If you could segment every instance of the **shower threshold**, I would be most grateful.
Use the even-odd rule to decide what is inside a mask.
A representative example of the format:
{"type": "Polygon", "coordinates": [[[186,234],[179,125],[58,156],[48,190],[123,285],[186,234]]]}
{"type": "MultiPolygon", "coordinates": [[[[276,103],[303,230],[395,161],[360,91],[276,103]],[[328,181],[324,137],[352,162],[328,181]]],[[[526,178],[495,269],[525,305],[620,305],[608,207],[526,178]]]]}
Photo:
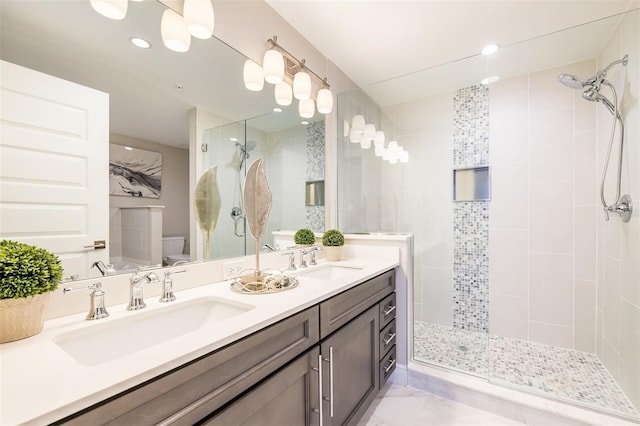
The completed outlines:
{"type": "Polygon", "coordinates": [[[517,389],[545,395],[610,413],[636,419],[640,418],[640,414],[621,390],[596,355],[532,342],[481,333],[419,321],[414,321],[414,360],[436,365],[487,379],[491,382],[497,383],[517,389]]]}

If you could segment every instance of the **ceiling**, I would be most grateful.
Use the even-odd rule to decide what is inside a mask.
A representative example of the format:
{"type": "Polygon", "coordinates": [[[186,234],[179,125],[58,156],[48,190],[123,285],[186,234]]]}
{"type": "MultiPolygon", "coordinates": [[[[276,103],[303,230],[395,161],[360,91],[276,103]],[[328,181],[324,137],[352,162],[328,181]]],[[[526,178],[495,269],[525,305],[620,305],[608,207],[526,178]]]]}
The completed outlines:
{"type": "Polygon", "coordinates": [[[484,46],[491,43],[506,46],[626,11],[631,7],[638,7],[640,2],[629,0],[542,0],[526,1],[510,0],[492,1],[420,0],[416,1],[394,0],[380,1],[362,0],[323,1],[319,0],[265,0],[270,5],[320,51],[338,66],[359,86],[364,88],[385,81],[479,54],[484,46]]]}

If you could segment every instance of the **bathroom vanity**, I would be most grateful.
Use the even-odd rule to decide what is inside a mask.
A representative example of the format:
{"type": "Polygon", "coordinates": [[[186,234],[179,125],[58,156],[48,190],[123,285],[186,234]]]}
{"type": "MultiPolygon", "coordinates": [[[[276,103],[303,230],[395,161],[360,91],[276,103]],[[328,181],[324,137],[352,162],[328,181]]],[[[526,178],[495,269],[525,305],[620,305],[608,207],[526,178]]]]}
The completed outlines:
{"type": "MultiPolygon", "coordinates": [[[[395,367],[395,283],[397,260],[354,260],[322,265],[300,272],[300,286],[281,293],[262,295],[244,295],[231,292],[227,281],[177,293],[180,302],[186,306],[211,297],[237,304],[243,311],[230,318],[200,325],[197,331],[170,338],[165,342],[136,350],[133,354],[115,354],[112,359],[82,361],[70,357],[65,346],[60,351],[60,332],[90,335],[92,329],[104,335],[111,320],[115,328],[125,315],[141,315],[129,312],[112,314],[114,318],[78,325],[67,325],[68,318],[47,322],[43,334],[12,347],[2,347],[3,361],[18,363],[18,352],[50,349],[60,371],[44,374],[45,392],[50,390],[50,401],[33,414],[16,412],[21,406],[26,408],[33,399],[24,402],[25,390],[19,388],[14,396],[3,396],[3,407],[16,407],[2,415],[2,423],[105,424],[352,424],[359,420],[395,367]],[[333,278],[331,274],[311,274],[315,271],[330,271],[329,264],[337,271],[342,263],[346,272],[333,278]]],[[[148,321],[156,322],[167,308],[149,303],[148,321]]],[[[5,376],[2,382],[6,386],[11,377],[5,376]]]]}

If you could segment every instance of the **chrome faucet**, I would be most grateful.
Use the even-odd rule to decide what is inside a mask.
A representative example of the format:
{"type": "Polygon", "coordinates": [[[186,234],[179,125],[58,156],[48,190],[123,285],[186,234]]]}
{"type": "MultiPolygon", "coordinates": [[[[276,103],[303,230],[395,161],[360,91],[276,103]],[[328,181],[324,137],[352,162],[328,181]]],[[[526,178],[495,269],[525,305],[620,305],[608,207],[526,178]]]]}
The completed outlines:
{"type": "Polygon", "coordinates": [[[87,289],[92,290],[90,294],[90,306],[89,311],[86,317],[87,320],[96,320],[108,317],[109,315],[105,306],[105,299],[104,297],[105,293],[102,289],[100,281],[83,287],[75,288],[63,288],[63,293],[73,292],[75,291],[87,289]]]}
{"type": "Polygon", "coordinates": [[[282,255],[290,256],[289,257],[289,262],[287,270],[294,271],[297,269],[295,265],[295,255],[293,251],[289,251],[287,252],[283,252],[282,255]]]}
{"type": "Polygon", "coordinates": [[[316,265],[315,254],[316,251],[319,251],[319,247],[316,246],[312,246],[307,249],[301,249],[300,254],[300,268],[305,268],[308,266],[306,262],[305,257],[306,254],[311,253],[311,260],[310,264],[312,265],[316,265]]]}
{"type": "Polygon", "coordinates": [[[144,274],[140,274],[140,269],[136,269],[129,278],[130,284],[130,299],[126,310],[138,310],[146,307],[143,297],[143,285],[145,282],[152,283],[156,283],[160,281],[157,275],[153,272],[148,272],[144,274]]]}
{"type": "Polygon", "coordinates": [[[166,271],[164,275],[164,279],[162,283],[162,290],[161,295],[159,301],[164,303],[165,302],[170,302],[176,300],[176,296],[174,295],[172,287],[173,287],[173,279],[171,278],[172,274],[183,273],[188,271],[185,269],[175,271],[166,271]]]}
{"type": "Polygon", "coordinates": [[[106,276],[107,274],[107,267],[104,263],[103,261],[99,260],[95,262],[94,262],[91,267],[94,268],[98,269],[101,274],[101,275],[106,276]]]}

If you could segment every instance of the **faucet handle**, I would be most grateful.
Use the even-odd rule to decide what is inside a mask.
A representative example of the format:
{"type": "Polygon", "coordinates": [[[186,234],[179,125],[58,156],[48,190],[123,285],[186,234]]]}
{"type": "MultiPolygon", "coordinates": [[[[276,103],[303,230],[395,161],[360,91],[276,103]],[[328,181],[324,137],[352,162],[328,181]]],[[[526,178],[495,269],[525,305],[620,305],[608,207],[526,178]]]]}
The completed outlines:
{"type": "Polygon", "coordinates": [[[95,282],[97,283],[90,284],[86,286],[73,288],[63,288],[63,293],[73,292],[88,289],[92,290],[90,294],[90,307],[86,319],[89,320],[96,320],[108,317],[109,315],[105,307],[104,298],[105,292],[103,291],[101,282],[95,282]]]}
{"type": "Polygon", "coordinates": [[[164,276],[161,295],[159,301],[164,303],[169,302],[176,300],[176,296],[174,294],[172,289],[173,281],[170,275],[187,272],[186,268],[178,271],[165,271],[164,276]]]}
{"type": "Polygon", "coordinates": [[[288,255],[289,257],[289,264],[288,269],[292,271],[294,271],[297,269],[295,265],[295,254],[293,251],[289,251],[287,252],[283,252],[282,255],[288,255]]]}

